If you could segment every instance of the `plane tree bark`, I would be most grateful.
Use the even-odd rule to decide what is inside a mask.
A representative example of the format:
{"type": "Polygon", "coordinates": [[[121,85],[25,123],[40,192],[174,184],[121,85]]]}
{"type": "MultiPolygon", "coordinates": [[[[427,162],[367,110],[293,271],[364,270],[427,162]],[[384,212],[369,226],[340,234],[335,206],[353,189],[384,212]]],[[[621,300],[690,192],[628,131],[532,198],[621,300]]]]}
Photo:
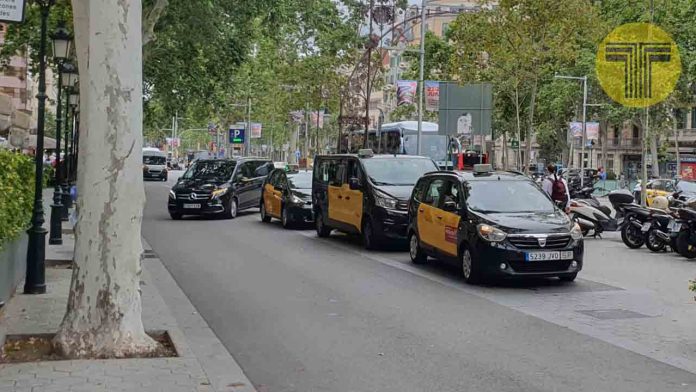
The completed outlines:
{"type": "Polygon", "coordinates": [[[141,174],[142,122],[142,35],[141,0],[73,0],[76,45],[81,82],[80,87],[80,146],[77,184],[84,194],[77,201],[78,220],[75,230],[76,238],[72,284],[66,313],[54,342],[55,348],[68,358],[98,358],[146,355],[158,349],[157,343],[145,333],[141,318],[141,301],[140,284],[142,247],[141,240],[141,221],[145,197],[141,174]]]}

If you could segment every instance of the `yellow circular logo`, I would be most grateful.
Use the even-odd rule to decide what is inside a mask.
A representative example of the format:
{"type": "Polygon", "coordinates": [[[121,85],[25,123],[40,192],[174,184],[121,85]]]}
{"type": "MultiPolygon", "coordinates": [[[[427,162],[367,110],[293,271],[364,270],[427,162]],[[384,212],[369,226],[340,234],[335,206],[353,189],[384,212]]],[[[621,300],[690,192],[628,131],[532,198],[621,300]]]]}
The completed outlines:
{"type": "Polygon", "coordinates": [[[663,101],[671,94],[675,87],[681,72],[681,64],[678,47],[669,34],[657,26],[649,23],[628,23],[620,26],[613,30],[600,44],[596,61],[596,71],[599,82],[606,93],[615,101],[625,106],[632,107],[647,107],[663,101]]]}

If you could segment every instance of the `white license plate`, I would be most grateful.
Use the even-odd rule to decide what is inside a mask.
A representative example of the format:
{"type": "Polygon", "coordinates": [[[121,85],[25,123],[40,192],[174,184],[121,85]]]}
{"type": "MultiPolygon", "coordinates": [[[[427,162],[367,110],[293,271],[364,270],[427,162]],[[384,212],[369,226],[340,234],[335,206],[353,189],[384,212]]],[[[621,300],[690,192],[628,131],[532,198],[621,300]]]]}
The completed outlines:
{"type": "Polygon", "coordinates": [[[201,204],[185,204],[182,206],[186,209],[199,209],[201,208],[201,204]]]}
{"type": "Polygon", "coordinates": [[[652,225],[652,223],[650,222],[644,222],[641,229],[642,232],[648,232],[650,229],[652,225]]]}
{"type": "Polygon", "coordinates": [[[668,226],[668,230],[673,232],[677,232],[681,230],[681,223],[679,223],[675,221],[670,221],[669,225],[668,226]]]}
{"type": "Polygon", "coordinates": [[[545,252],[529,252],[525,254],[525,261],[544,261],[565,260],[569,260],[573,259],[573,251],[549,251],[545,252]]]}

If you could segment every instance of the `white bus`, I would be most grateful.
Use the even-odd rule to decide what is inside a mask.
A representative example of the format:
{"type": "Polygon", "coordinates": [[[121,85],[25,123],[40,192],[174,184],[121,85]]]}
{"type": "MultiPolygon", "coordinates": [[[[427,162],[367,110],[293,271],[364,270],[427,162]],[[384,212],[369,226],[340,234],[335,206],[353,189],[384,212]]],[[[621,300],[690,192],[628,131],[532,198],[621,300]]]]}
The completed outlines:
{"type": "MultiPolygon", "coordinates": [[[[367,147],[372,149],[377,154],[394,154],[417,155],[418,121],[403,121],[399,122],[382,124],[381,137],[377,138],[377,130],[369,130],[367,147]]],[[[435,161],[439,167],[444,168],[451,167],[451,163],[448,158],[448,144],[449,138],[445,135],[438,134],[438,124],[430,122],[422,122],[422,130],[421,155],[429,157],[435,161]]],[[[341,146],[345,146],[345,151],[355,153],[363,147],[364,130],[356,130],[345,136],[346,140],[341,146]]]]}

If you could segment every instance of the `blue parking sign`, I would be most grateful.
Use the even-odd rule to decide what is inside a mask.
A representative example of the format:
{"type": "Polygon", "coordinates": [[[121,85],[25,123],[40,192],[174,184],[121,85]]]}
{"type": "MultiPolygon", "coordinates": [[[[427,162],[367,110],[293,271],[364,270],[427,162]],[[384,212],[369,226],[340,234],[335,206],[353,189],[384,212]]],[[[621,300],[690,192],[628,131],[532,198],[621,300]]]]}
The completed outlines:
{"type": "Polygon", "coordinates": [[[245,128],[241,127],[231,127],[229,130],[229,142],[233,144],[244,144],[245,140],[245,128]]]}

